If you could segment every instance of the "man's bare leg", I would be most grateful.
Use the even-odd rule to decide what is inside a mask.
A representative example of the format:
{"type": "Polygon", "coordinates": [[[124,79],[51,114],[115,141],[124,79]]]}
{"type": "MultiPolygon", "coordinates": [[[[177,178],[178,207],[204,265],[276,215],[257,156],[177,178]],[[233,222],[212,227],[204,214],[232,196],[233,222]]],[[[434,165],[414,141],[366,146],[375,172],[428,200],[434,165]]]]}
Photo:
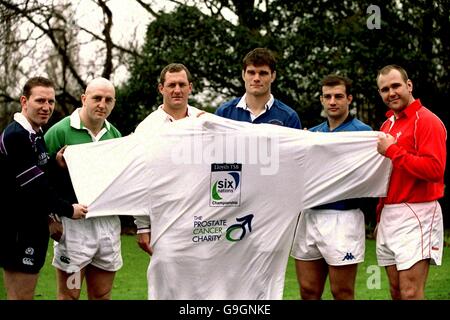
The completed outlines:
{"type": "Polygon", "coordinates": [[[318,260],[307,261],[297,260],[295,261],[296,265],[296,269],[298,282],[300,287],[300,295],[303,300],[317,300],[321,299],[324,288],[325,283],[328,273],[328,266],[323,258],[318,260]]]}
{"type": "Polygon", "coordinates": [[[4,283],[6,290],[8,300],[33,300],[39,274],[32,274],[14,271],[8,270],[4,270],[4,283]]]}

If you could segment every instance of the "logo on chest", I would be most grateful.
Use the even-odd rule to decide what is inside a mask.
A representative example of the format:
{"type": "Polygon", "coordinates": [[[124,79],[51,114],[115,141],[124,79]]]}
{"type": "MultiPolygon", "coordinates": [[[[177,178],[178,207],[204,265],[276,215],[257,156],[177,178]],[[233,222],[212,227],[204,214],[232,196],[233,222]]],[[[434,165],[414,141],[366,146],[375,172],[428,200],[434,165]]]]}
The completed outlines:
{"type": "Polygon", "coordinates": [[[215,207],[221,206],[228,207],[240,207],[241,181],[242,164],[212,164],[211,167],[210,190],[210,206],[215,207]]]}
{"type": "Polygon", "coordinates": [[[47,164],[49,157],[47,153],[46,152],[42,152],[38,154],[38,166],[42,166],[47,164]]]}

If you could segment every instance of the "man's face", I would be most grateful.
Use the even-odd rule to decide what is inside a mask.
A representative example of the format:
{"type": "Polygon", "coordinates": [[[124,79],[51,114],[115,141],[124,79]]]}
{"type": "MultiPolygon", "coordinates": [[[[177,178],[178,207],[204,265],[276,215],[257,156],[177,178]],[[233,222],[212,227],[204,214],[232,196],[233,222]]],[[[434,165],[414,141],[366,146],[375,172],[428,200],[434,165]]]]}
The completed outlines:
{"type": "Polygon", "coordinates": [[[349,106],[352,100],[352,95],[347,95],[345,85],[338,85],[334,86],[322,86],[322,94],[320,97],[320,99],[327,117],[336,119],[347,118],[349,111],[349,106]]]}
{"type": "Polygon", "coordinates": [[[36,86],[31,89],[31,94],[29,98],[24,97],[26,96],[21,96],[20,101],[22,108],[22,113],[27,119],[30,123],[35,131],[38,131],[41,127],[47,123],[52,114],[54,110],[55,102],[55,90],[50,87],[36,86]]]}
{"type": "Polygon", "coordinates": [[[378,86],[380,95],[384,103],[392,110],[397,114],[404,110],[413,100],[412,93],[412,83],[409,79],[405,82],[402,78],[401,73],[397,70],[393,69],[388,73],[384,75],[380,75],[377,81],[378,86]]]}
{"type": "Polygon", "coordinates": [[[260,96],[267,95],[270,91],[271,87],[271,83],[275,80],[276,72],[272,73],[268,65],[260,66],[248,65],[245,71],[242,71],[242,77],[245,83],[246,93],[252,95],[256,96],[260,96]]]}
{"type": "Polygon", "coordinates": [[[100,84],[91,85],[81,97],[82,102],[85,109],[86,107],[86,114],[92,122],[102,122],[109,116],[115,105],[115,91],[113,85],[100,84]]]}
{"type": "Polygon", "coordinates": [[[163,100],[164,108],[168,110],[178,110],[182,109],[187,108],[189,95],[192,91],[192,83],[189,82],[186,72],[183,70],[179,72],[167,72],[165,75],[165,79],[164,84],[159,84],[159,92],[163,95],[163,100]]]}

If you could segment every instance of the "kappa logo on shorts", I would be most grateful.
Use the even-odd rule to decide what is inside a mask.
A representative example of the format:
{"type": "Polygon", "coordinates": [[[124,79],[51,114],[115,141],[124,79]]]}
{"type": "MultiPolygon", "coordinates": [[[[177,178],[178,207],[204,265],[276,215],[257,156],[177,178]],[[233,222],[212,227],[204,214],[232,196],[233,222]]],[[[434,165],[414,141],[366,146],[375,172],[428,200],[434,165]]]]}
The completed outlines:
{"type": "Polygon", "coordinates": [[[33,259],[31,258],[26,257],[22,259],[22,263],[25,265],[28,265],[33,266],[34,264],[33,259]]]}
{"type": "Polygon", "coordinates": [[[34,253],[34,248],[30,247],[29,247],[25,250],[25,254],[28,255],[33,255],[34,253]]]}
{"type": "Polygon", "coordinates": [[[70,264],[70,258],[65,256],[60,256],[60,261],[67,264],[70,264]]]}
{"type": "Polygon", "coordinates": [[[351,252],[347,252],[345,256],[342,261],[349,260],[354,260],[355,258],[351,252]]]}

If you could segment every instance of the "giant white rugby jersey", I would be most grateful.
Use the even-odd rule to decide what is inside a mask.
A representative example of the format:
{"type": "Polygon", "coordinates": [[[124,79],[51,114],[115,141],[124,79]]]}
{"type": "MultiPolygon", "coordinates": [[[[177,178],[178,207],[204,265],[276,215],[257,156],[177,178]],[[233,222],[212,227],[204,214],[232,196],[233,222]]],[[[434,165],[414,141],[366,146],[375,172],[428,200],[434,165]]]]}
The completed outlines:
{"type": "Polygon", "coordinates": [[[332,134],[311,132],[266,124],[258,125],[230,120],[208,114],[197,118],[188,118],[160,127],[150,136],[137,133],[130,136],[93,144],[74,145],[66,148],[65,155],[78,200],[89,207],[88,217],[110,214],[150,215],[152,223],[152,246],[154,250],[148,273],[149,299],[282,299],[285,271],[298,216],[303,209],[343,199],[385,196],[391,167],[389,160],[378,154],[376,148],[377,132],[345,132],[332,134]]]}
{"type": "MultiPolygon", "coordinates": [[[[135,132],[139,134],[145,135],[152,136],[157,129],[158,131],[158,127],[164,124],[177,121],[172,116],[165,112],[161,104],[156,110],[151,113],[136,127],[135,132]]],[[[135,216],[135,223],[138,228],[138,233],[143,232],[150,232],[150,217],[147,215],[135,216]]],[[[195,117],[202,112],[201,110],[189,105],[188,104],[186,117],[195,117]]]]}

